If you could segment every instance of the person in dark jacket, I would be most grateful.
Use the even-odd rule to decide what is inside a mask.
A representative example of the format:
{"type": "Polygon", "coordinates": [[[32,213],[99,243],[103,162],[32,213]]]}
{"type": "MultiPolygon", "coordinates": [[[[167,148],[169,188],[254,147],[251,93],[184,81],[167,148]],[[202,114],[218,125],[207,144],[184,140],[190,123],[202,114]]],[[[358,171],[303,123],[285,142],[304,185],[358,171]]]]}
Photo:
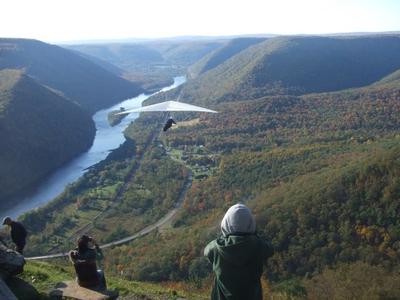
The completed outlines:
{"type": "Polygon", "coordinates": [[[69,256],[70,260],[74,265],[77,276],[77,281],[79,285],[84,287],[91,288],[95,288],[106,289],[106,282],[105,277],[103,271],[97,268],[96,260],[99,260],[103,258],[103,254],[100,248],[96,242],[91,236],[83,235],[78,241],[78,247],[75,249],[69,252],[69,256]]]}
{"type": "Polygon", "coordinates": [[[25,228],[20,222],[14,221],[13,221],[11,217],[5,217],[3,221],[3,225],[8,225],[10,228],[10,235],[12,240],[15,245],[15,250],[21,254],[23,254],[23,250],[26,244],[26,242],[27,232],[25,228]]]}
{"type": "Polygon", "coordinates": [[[263,264],[266,259],[272,255],[273,251],[271,247],[263,240],[256,235],[256,227],[255,220],[249,208],[242,204],[236,204],[227,211],[221,223],[222,236],[209,243],[204,250],[204,254],[212,264],[215,274],[215,278],[211,296],[211,300],[260,300],[263,298],[260,279],[263,271],[263,264]]]}
{"type": "Polygon", "coordinates": [[[170,128],[172,127],[172,124],[176,124],[176,122],[171,118],[169,118],[164,126],[163,131],[165,132],[170,128]]]}

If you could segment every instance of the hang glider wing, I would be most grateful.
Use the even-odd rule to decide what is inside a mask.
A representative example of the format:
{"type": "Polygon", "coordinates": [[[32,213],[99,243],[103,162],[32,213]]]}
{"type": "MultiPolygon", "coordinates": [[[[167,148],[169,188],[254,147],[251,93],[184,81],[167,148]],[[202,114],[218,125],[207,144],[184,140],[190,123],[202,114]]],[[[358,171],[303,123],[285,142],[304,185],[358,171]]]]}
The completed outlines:
{"type": "Polygon", "coordinates": [[[202,112],[217,113],[217,111],[216,111],[201,107],[180,102],[172,101],[165,101],[167,102],[162,102],[157,104],[145,106],[135,109],[128,110],[117,113],[117,115],[133,113],[134,112],[182,112],[186,111],[195,112],[202,112]]]}

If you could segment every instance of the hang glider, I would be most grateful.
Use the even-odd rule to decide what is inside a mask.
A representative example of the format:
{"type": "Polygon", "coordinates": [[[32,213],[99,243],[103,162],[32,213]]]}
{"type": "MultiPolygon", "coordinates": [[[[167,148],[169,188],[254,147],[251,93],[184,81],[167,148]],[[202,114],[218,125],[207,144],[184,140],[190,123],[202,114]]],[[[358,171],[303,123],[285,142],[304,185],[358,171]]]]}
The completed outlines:
{"type": "Polygon", "coordinates": [[[117,115],[130,114],[128,113],[139,112],[186,112],[184,111],[191,112],[202,112],[217,113],[217,111],[216,111],[201,107],[180,102],[172,101],[165,101],[167,102],[163,102],[152,105],[144,106],[139,108],[133,109],[128,110],[117,113],[117,115]]]}

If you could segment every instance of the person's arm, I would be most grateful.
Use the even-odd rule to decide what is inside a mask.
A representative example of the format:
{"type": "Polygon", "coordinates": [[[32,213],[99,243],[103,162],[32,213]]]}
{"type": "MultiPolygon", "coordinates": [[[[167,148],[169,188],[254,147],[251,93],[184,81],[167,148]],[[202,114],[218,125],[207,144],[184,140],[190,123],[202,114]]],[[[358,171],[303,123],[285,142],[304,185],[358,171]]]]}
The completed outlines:
{"type": "Polygon", "coordinates": [[[95,240],[93,238],[92,242],[95,248],[96,252],[96,259],[98,260],[102,260],[104,257],[103,253],[101,249],[95,240]]]}
{"type": "Polygon", "coordinates": [[[204,257],[205,255],[212,264],[214,261],[214,253],[215,245],[215,241],[212,241],[205,247],[204,252],[204,257]]]}
{"type": "Polygon", "coordinates": [[[21,228],[24,239],[25,238],[27,237],[27,231],[25,227],[21,224],[21,228]]]}
{"type": "Polygon", "coordinates": [[[15,225],[11,225],[10,234],[11,239],[15,244],[17,241],[17,235],[15,227],[15,225]]]}
{"type": "Polygon", "coordinates": [[[71,250],[68,254],[69,259],[73,265],[74,264],[76,263],[76,252],[75,250],[71,250]]]}

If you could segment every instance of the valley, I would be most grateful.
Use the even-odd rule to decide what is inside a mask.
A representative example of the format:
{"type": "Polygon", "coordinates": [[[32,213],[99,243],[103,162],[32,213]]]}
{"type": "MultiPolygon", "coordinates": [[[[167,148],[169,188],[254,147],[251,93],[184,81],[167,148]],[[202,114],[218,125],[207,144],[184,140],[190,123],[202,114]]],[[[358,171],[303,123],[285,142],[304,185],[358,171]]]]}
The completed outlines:
{"type": "MultiPolygon", "coordinates": [[[[165,133],[161,131],[167,115],[160,113],[145,113],[125,118],[116,126],[123,134],[113,148],[105,139],[106,150],[116,148],[86,171],[46,205],[23,214],[20,219],[30,230],[26,256],[39,256],[68,251],[74,247],[76,238],[83,233],[93,235],[104,248],[104,269],[115,287],[130,289],[133,282],[150,282],[168,286],[179,286],[178,292],[188,299],[207,299],[213,277],[211,267],[203,255],[205,245],[220,234],[220,222],[227,209],[235,203],[246,203],[255,214],[258,235],[271,242],[275,253],[266,263],[262,278],[265,295],[283,299],[316,299],[341,297],[347,300],[354,292],[378,298],[383,294],[394,299],[399,296],[400,224],[397,217],[399,213],[400,93],[400,36],[377,35],[336,37],[303,36],[220,40],[183,44],[168,51],[171,44],[164,42],[142,45],[114,45],[76,46],[70,48],[117,66],[127,78],[141,72],[143,66],[149,64],[147,87],[151,86],[161,62],[169,64],[168,71],[159,82],[166,82],[176,75],[171,69],[172,61],[188,74],[187,80],[175,81],[176,85],[135,102],[137,106],[172,100],[177,100],[218,110],[218,114],[174,112],[170,114],[178,123],[165,133]],[[379,286],[358,284],[379,281],[379,286]],[[197,295],[187,296],[188,290],[197,295]],[[326,284],[331,287],[326,295],[326,284]]],[[[106,123],[108,112],[129,107],[128,103],[119,103],[106,110],[101,110],[101,120],[106,123]]],[[[68,271],[68,263],[63,257],[56,261],[63,269],[63,277],[68,271]]],[[[32,272],[37,272],[37,262],[28,262],[32,272]]],[[[0,87],[10,84],[5,79],[0,87]]]]}

